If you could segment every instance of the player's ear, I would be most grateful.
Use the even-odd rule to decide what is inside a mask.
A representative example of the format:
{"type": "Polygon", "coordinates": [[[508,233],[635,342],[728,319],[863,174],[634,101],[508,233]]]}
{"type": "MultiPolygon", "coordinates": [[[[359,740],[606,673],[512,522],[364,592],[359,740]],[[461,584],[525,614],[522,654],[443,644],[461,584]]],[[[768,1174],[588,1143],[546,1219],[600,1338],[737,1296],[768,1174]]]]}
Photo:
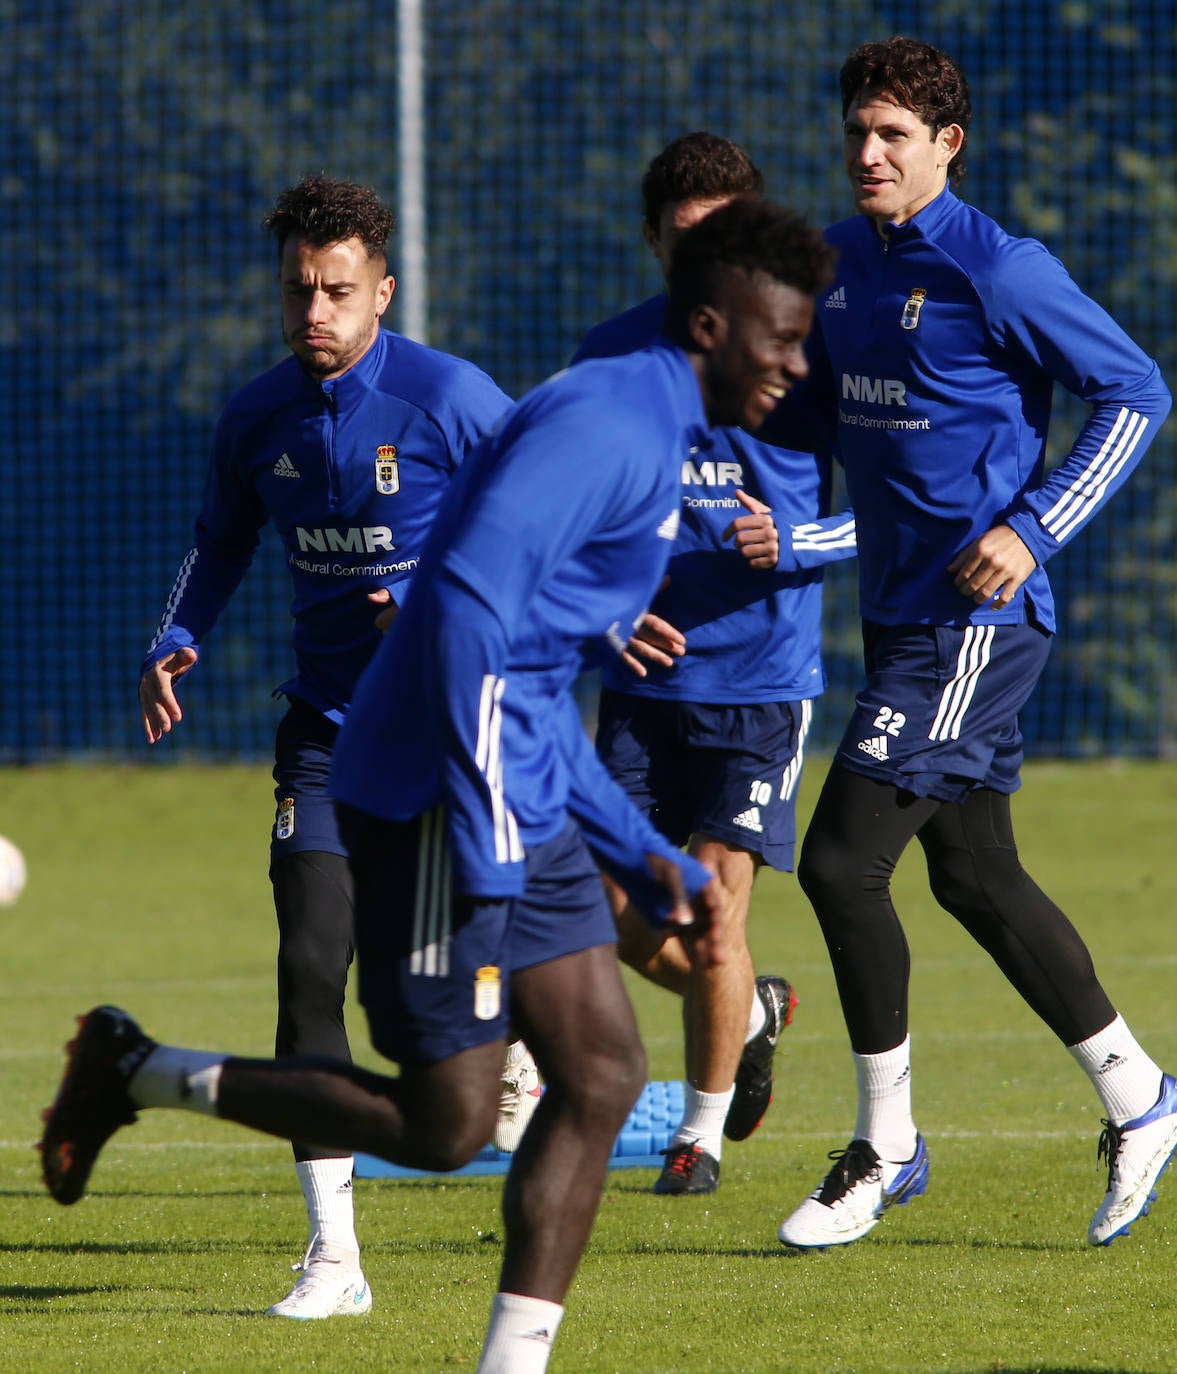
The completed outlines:
{"type": "Polygon", "coordinates": [[[936,137],[938,147],[942,160],[942,165],[947,166],[959,152],[964,143],[964,132],[960,125],[954,123],[946,126],[939,131],[936,137]]]}
{"type": "Polygon", "coordinates": [[[393,276],[387,275],[382,279],[377,290],[376,303],[377,318],[383,315],[387,309],[395,290],[395,280],[393,276]]]}
{"type": "Polygon", "coordinates": [[[725,337],[727,328],[727,319],[724,312],[709,304],[699,304],[692,309],[688,317],[688,330],[693,341],[700,351],[709,355],[725,337]]]}
{"type": "Polygon", "coordinates": [[[641,228],[643,240],[655,258],[661,259],[660,239],[657,233],[647,221],[643,220],[641,228]]]}

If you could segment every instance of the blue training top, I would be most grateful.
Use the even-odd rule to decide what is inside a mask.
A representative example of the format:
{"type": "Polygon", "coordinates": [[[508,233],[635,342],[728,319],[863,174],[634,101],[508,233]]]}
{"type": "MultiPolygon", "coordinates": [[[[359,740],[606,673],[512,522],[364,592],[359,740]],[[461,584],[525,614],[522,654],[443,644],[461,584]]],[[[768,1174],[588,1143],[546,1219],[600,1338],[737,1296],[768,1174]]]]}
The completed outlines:
{"type": "MultiPolygon", "coordinates": [[[[669,581],[650,609],[685,634],[688,648],[670,669],[648,666],[648,676],[640,679],[619,661],[602,668],[602,682],[611,689],[645,697],[709,703],[744,704],[800,700],[818,696],[827,684],[821,657],[821,583],[825,564],[855,555],[855,529],[852,511],[828,517],[829,466],[808,453],[774,447],[737,428],[715,428],[709,449],[684,456],[680,472],[682,519],[668,569],[669,581]],[[723,534],[734,518],[749,513],[733,494],[738,488],[771,507],[780,537],[780,554],[776,569],[754,569],[723,534]]],[[[585,337],[572,361],[631,353],[658,336],[667,303],[664,293],[594,328],[585,337]]]]}
{"type": "Polygon", "coordinates": [[[329,789],[342,801],[387,820],[411,819],[442,803],[445,807],[454,891],[481,897],[512,896],[523,890],[523,852],[560,834],[569,814],[578,821],[594,854],[648,914],[661,917],[670,905],[647,873],[645,853],[656,852],[679,864],[691,893],[707,881],[707,870],[680,853],[634,808],[594,754],[572,690],[576,677],[603,652],[620,653],[663,576],[678,522],[678,476],[684,454],[708,438],[698,381],[685,353],[664,341],[624,359],[593,361],[559,374],[530,393],[463,466],[441,511],[404,605],[361,682],[335,748],[329,789]]]}
{"type": "Polygon", "coordinates": [[[423,541],[453,475],[473,445],[512,403],[477,366],[382,329],[370,350],[341,376],[320,383],[292,355],[233,395],[218,424],[194,545],[184,560],[140,673],[187,644],[198,646],[214,624],[254,557],[262,525],[271,520],[281,538],[293,582],[293,642],[298,672],[277,690],[300,698],[338,723],[346,712],[356,681],[381,640],[374,623],[378,609],[365,599],[376,588],[389,588],[397,602],[418,562],[423,541]]]}
{"type": "Polygon", "coordinates": [[[808,399],[837,415],[837,441],[858,523],[860,601],[863,618],[887,624],[1033,623],[1054,630],[1054,605],[1044,565],[1102,507],[1138,463],[1169,410],[1170,397],[1158,369],[1101,307],[1084,295],[1057,260],[1036,240],[1015,238],[947,190],[908,222],[888,229],[885,240],[861,214],[836,225],[826,235],[838,252],[837,278],[818,306],[820,337],[808,399]],[[981,607],[956,590],[946,567],[970,541],[1003,522],[1022,538],[1039,565],[1007,608],[981,607]],[[1046,476],[1044,460],[1054,381],[1092,406],[1090,414],[1066,457],[1046,476]]]}

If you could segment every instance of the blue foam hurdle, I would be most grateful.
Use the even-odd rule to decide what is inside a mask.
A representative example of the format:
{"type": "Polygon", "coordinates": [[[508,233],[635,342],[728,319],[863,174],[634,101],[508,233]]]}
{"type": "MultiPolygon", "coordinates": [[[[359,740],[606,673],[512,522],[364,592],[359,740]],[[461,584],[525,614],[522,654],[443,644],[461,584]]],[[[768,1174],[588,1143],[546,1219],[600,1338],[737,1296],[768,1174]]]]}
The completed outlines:
{"type": "MultiPolygon", "coordinates": [[[[684,1085],[680,1082],[657,1081],[647,1084],[616,1140],[610,1161],[610,1169],[641,1167],[661,1168],[663,1161],[660,1153],[666,1149],[683,1113],[684,1085]]],[[[446,1174],[436,1174],[395,1165],[370,1155],[360,1154],[355,1155],[355,1175],[361,1178],[451,1177],[502,1174],[509,1169],[513,1157],[487,1145],[464,1167],[446,1174]]]]}

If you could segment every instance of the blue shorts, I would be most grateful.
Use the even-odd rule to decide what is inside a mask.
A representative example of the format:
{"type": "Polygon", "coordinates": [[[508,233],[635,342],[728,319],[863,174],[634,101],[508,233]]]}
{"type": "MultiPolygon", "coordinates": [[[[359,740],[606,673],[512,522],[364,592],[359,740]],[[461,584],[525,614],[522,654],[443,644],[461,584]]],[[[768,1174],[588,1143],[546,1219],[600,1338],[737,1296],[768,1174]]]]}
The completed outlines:
{"type": "Polygon", "coordinates": [[[633,802],[669,840],[680,846],[697,834],[720,839],[760,855],[772,868],[792,871],[796,836],[795,802],[812,714],[812,701],[741,705],[707,704],[654,699],[603,689],[600,698],[596,744],[598,755],[633,802]]]}
{"type": "Polygon", "coordinates": [[[854,713],[835,756],[838,765],[924,797],[956,803],[980,786],[1008,794],[1018,789],[1024,748],[1017,715],[1039,679],[1050,650],[1051,636],[1032,625],[887,626],[865,621],[863,631],[868,683],[857,696],[854,713]]]}
{"type": "Polygon", "coordinates": [[[306,851],[327,852],[345,856],[347,852],[340,837],[333,803],[327,791],[327,780],[339,726],[301,700],[291,697],[289,707],[277,728],[274,769],[276,813],[271,840],[271,862],[286,855],[306,851]]]}
{"type": "Polygon", "coordinates": [[[510,979],[512,972],[616,940],[616,931],[599,872],[576,825],[570,821],[560,836],[528,852],[524,894],[510,899],[477,901],[452,896],[442,808],[409,822],[388,822],[340,803],[340,824],[350,849],[356,887],[355,910],[359,1000],[366,1011],[373,1048],[395,1063],[425,1065],[507,1035],[510,1018],[510,979]]]}

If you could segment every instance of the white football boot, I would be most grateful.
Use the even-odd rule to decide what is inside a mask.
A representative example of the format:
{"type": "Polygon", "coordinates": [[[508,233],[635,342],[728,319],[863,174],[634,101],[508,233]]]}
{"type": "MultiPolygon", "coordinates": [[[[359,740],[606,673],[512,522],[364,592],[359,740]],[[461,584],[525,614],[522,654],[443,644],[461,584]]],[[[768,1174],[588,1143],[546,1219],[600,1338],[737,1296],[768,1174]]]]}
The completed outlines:
{"type": "Polygon", "coordinates": [[[492,1139],[495,1148],[504,1153],[514,1153],[542,1097],[539,1071],[523,1040],[518,1040],[508,1045],[502,1077],[498,1115],[492,1139]]]}
{"type": "Polygon", "coordinates": [[[293,1266],[299,1277],[290,1292],[284,1299],[267,1309],[267,1315],[298,1320],[316,1320],[338,1316],[361,1315],[368,1313],[372,1307],[371,1291],[358,1263],[358,1255],[318,1241],[317,1236],[308,1248],[301,1265],[293,1266]]]}
{"type": "Polygon", "coordinates": [[[1157,1103],[1145,1114],[1118,1127],[1105,1120],[1096,1158],[1108,1160],[1108,1185],[1106,1193],[1089,1227],[1088,1237],[1090,1244],[1105,1246],[1121,1235],[1127,1235],[1129,1226],[1141,1216],[1147,1215],[1151,1202],[1156,1199],[1155,1185],[1177,1151],[1177,1079],[1165,1073],[1157,1103]]]}
{"type": "Polygon", "coordinates": [[[910,1160],[900,1163],[883,1162],[867,1140],[853,1139],[845,1150],[830,1152],[834,1165],[819,1188],[781,1224],[777,1234],[782,1243],[793,1248],[810,1249],[854,1242],[871,1230],[886,1210],[895,1205],[903,1205],[926,1191],[930,1161],[923,1136],[917,1136],[916,1150],[910,1160]]]}

